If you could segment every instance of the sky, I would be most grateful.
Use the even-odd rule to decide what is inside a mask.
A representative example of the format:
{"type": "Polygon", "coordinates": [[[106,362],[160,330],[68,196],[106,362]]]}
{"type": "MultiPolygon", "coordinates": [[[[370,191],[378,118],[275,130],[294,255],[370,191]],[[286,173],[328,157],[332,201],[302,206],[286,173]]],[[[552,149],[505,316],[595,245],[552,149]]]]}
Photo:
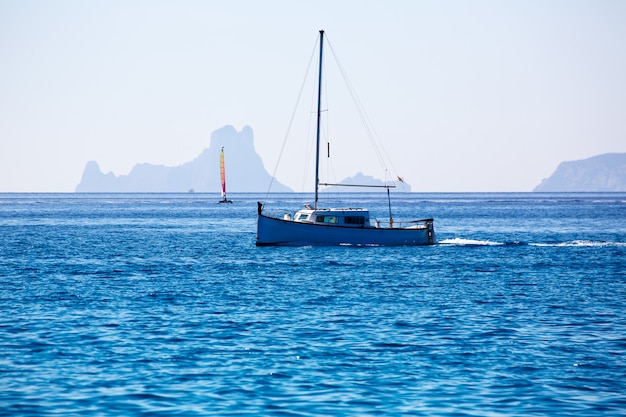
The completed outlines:
{"type": "MultiPolygon", "coordinates": [[[[289,125],[300,89],[322,28],[357,95],[396,172],[418,192],[530,192],[563,161],[584,159],[604,153],[626,151],[626,1],[620,0],[448,0],[397,0],[243,1],[0,0],[0,192],[73,192],[88,161],[96,160],[105,173],[127,174],[137,162],[175,166],[192,160],[209,146],[211,133],[227,125],[253,128],[255,146],[268,172],[296,191],[302,191],[302,158],[295,153],[305,135],[289,125]],[[282,147],[289,129],[288,147],[282,147]]],[[[339,180],[360,172],[382,179],[376,160],[365,156],[362,126],[353,127],[355,116],[334,115],[343,93],[334,93],[330,76],[326,87],[328,118],[324,129],[342,160],[333,155],[333,175],[339,180]]]]}

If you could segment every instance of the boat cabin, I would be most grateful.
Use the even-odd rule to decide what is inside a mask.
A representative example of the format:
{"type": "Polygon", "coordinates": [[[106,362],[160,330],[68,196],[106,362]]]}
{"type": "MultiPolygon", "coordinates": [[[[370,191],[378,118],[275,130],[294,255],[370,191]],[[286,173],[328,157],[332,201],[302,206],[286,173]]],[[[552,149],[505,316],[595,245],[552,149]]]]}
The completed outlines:
{"type": "Polygon", "coordinates": [[[329,209],[306,209],[300,210],[295,214],[294,219],[295,222],[299,222],[352,227],[370,227],[370,221],[369,212],[367,209],[355,208],[331,208],[329,209]]]}

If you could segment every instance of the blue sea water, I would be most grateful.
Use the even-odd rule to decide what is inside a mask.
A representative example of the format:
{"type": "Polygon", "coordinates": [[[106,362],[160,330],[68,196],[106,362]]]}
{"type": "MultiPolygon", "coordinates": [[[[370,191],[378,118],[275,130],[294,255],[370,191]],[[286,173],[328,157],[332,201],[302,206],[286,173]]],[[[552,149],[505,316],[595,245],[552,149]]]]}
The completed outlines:
{"type": "MultiPolygon", "coordinates": [[[[234,204],[217,204],[218,194],[0,194],[0,415],[162,416],[239,415],[313,416],[320,415],[509,416],[626,415],[626,193],[541,194],[410,194],[393,196],[393,218],[434,218],[439,245],[428,247],[255,247],[256,203],[264,195],[230,194],[234,204]]],[[[325,196],[332,206],[366,206],[382,221],[388,216],[386,199],[368,193],[325,196]]],[[[272,194],[267,201],[270,208],[296,210],[309,197],[298,194],[272,194]]]]}

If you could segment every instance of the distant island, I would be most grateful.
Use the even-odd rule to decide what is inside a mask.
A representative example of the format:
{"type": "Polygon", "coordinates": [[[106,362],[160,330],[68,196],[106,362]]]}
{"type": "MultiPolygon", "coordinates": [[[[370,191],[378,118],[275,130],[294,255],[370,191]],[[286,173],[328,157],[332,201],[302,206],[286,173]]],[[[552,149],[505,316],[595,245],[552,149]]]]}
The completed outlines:
{"type": "MultiPolygon", "coordinates": [[[[271,176],[266,170],[260,157],[256,152],[254,146],[252,129],[247,125],[238,133],[234,127],[228,125],[212,133],[209,147],[192,161],[173,167],[144,163],[135,165],[128,175],[116,175],[111,172],[104,174],[95,160],[87,162],[80,182],[74,191],[79,192],[217,192],[221,191],[219,172],[219,153],[222,146],[226,150],[227,189],[231,192],[262,192],[267,190],[271,181],[271,176]]],[[[272,184],[272,192],[291,192],[292,190],[275,179],[272,184]]]]}
{"type": "Polygon", "coordinates": [[[543,180],[533,191],[536,192],[622,192],[626,191],[626,153],[609,153],[596,156],[583,160],[562,162],[557,168],[555,172],[548,178],[543,180]]]}
{"type": "MultiPolygon", "coordinates": [[[[230,193],[237,192],[265,192],[271,184],[271,192],[293,192],[293,190],[275,179],[273,182],[254,146],[252,127],[246,126],[238,133],[233,126],[227,125],[212,133],[209,147],[193,160],[178,166],[171,167],[146,163],[136,164],[128,175],[116,175],[112,172],[103,173],[95,160],[87,162],[79,184],[75,188],[75,192],[219,192],[221,189],[219,173],[219,152],[223,146],[226,154],[226,167],[227,189],[230,193]]],[[[360,173],[339,182],[343,184],[364,184],[376,186],[383,185],[383,181],[360,173]]],[[[331,187],[323,188],[327,192],[370,191],[370,188],[354,187],[331,187]]],[[[411,186],[405,183],[396,183],[399,191],[410,192],[411,186]]]]}

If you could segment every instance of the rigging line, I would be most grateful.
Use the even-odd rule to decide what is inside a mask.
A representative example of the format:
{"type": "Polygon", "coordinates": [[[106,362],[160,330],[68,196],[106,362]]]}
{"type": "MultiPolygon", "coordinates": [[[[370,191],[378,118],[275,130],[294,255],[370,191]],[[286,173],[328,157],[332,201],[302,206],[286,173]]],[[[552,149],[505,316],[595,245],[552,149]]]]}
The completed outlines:
{"type": "Polygon", "coordinates": [[[395,176],[399,177],[393,163],[380,139],[359,98],[355,90],[347,76],[347,74],[340,62],[329,39],[327,37],[327,43],[336,62],[343,79],[347,86],[350,94],[356,106],[357,110],[366,130],[371,143],[375,150],[382,169],[387,171],[386,165],[389,164],[394,172],[395,176]]]}
{"type": "MultiPolygon", "coordinates": [[[[315,120],[315,117],[313,117],[316,113],[312,110],[309,111],[308,124],[306,130],[306,143],[304,148],[305,152],[303,163],[302,165],[303,169],[302,173],[300,191],[304,192],[306,189],[306,185],[304,185],[308,183],[308,175],[311,163],[311,152],[314,152],[315,141],[314,136],[314,129],[311,127],[315,120]]],[[[315,105],[316,101],[316,96],[313,91],[310,98],[309,109],[313,109],[315,105]]]]}
{"type": "MultiPolygon", "coordinates": [[[[308,183],[308,174],[311,163],[310,162],[311,160],[310,155],[312,144],[315,142],[312,138],[312,132],[313,130],[311,126],[314,120],[310,115],[308,119],[308,124],[306,130],[306,144],[304,148],[305,150],[305,156],[303,166],[303,171],[302,173],[300,191],[304,192],[305,188],[305,184],[308,183]]],[[[309,105],[312,106],[312,104],[309,105]]]]}
{"type": "MultiPolygon", "coordinates": [[[[323,161],[325,164],[326,178],[330,179],[335,182],[338,182],[333,160],[331,157],[331,140],[330,136],[331,124],[331,117],[332,113],[330,110],[331,104],[330,104],[333,99],[332,91],[329,88],[329,82],[325,82],[323,86],[325,91],[323,97],[325,104],[325,124],[323,119],[322,122],[324,138],[326,139],[327,151],[325,160],[323,161]]],[[[323,68],[325,80],[329,80],[330,78],[327,70],[328,66],[326,64],[323,68]]],[[[326,43],[328,44],[328,35],[325,34],[326,43]]]]}
{"type": "MultiPolygon", "coordinates": [[[[329,111],[330,93],[328,83],[327,81],[322,83],[323,94],[322,95],[322,101],[320,111],[320,134],[323,138],[326,145],[324,149],[328,149],[330,138],[329,131],[330,133],[330,118],[331,112],[329,111]]],[[[326,151],[320,151],[319,166],[319,176],[318,181],[321,181],[321,177],[329,177],[330,160],[326,151]]],[[[321,69],[323,72],[323,80],[329,80],[326,61],[324,61],[321,69]]],[[[326,199],[327,197],[323,190],[318,190],[320,191],[318,195],[320,199],[326,199]]],[[[323,145],[321,141],[319,145],[323,145]]],[[[325,40],[327,35],[325,34],[325,40]]]]}
{"type": "Polygon", "coordinates": [[[286,144],[288,138],[294,121],[296,112],[306,83],[307,78],[311,68],[311,64],[315,55],[317,45],[319,41],[316,36],[316,41],[313,48],[305,74],[291,117],[279,154],[272,176],[271,180],[266,193],[264,200],[267,200],[278,169],[279,164],[283,154],[286,144]]]}
{"type": "MultiPolygon", "coordinates": [[[[308,175],[310,167],[316,159],[310,155],[315,155],[316,141],[316,130],[311,126],[317,122],[317,102],[318,98],[317,89],[313,88],[311,91],[311,95],[309,108],[310,108],[308,123],[307,134],[306,153],[303,165],[304,169],[301,188],[302,191],[306,190],[305,184],[309,183],[308,175]]],[[[320,133],[326,137],[328,129],[325,125],[324,118],[320,119],[320,133]]],[[[328,120],[328,109],[321,109],[319,114],[323,114],[326,120],[328,120]]],[[[322,87],[325,89],[323,95],[322,93],[323,103],[327,93],[327,84],[323,82],[322,87]]],[[[327,79],[325,64],[321,67],[324,72],[323,78],[327,79]]],[[[317,54],[317,50],[313,52],[317,54]]],[[[315,64],[319,64],[318,60],[315,64]]]]}
{"type": "Polygon", "coordinates": [[[334,51],[332,45],[328,42],[332,53],[341,75],[355,104],[360,118],[365,128],[371,143],[377,154],[382,169],[386,170],[386,164],[382,157],[382,152],[377,148],[379,147],[372,134],[373,127],[356,92],[349,79],[346,72],[334,51]]]}
{"type": "Polygon", "coordinates": [[[382,152],[378,149],[379,147],[372,134],[373,127],[364,110],[364,108],[355,90],[347,76],[347,74],[334,51],[332,45],[328,42],[332,53],[341,75],[355,104],[360,118],[365,128],[371,143],[375,150],[382,169],[386,171],[386,164],[382,157],[382,152]]]}
{"type": "MultiPolygon", "coordinates": [[[[316,124],[318,111],[317,107],[318,93],[316,87],[311,90],[311,95],[309,107],[310,111],[309,114],[307,130],[307,140],[305,148],[306,152],[303,165],[303,171],[301,189],[304,193],[309,180],[308,175],[312,162],[316,159],[310,155],[315,154],[317,138],[315,129],[311,125],[316,124]]],[[[324,127],[324,120],[321,118],[320,125],[320,133],[325,136],[324,127]]],[[[321,97],[326,97],[327,91],[326,92],[327,84],[323,82],[322,86],[325,90],[321,97]]],[[[325,118],[328,119],[328,114],[326,109],[320,109],[320,114],[325,114],[325,118]]],[[[323,65],[321,70],[326,71],[326,67],[323,65]]],[[[326,72],[324,72],[323,78],[326,79],[326,72]]],[[[317,55],[317,51],[313,52],[317,55]]],[[[318,60],[315,64],[319,64],[318,60]]]]}
{"type": "MultiPolygon", "coordinates": [[[[324,79],[327,80],[323,85],[324,90],[323,99],[323,106],[325,100],[325,112],[324,117],[321,122],[322,133],[325,140],[326,146],[326,152],[323,153],[327,156],[321,159],[320,163],[324,165],[325,172],[326,178],[329,178],[330,158],[329,149],[330,151],[330,124],[331,122],[330,101],[331,94],[329,90],[329,84],[328,82],[329,78],[326,64],[322,68],[324,72],[324,79]]],[[[327,34],[326,37],[327,40],[327,34]]]]}

